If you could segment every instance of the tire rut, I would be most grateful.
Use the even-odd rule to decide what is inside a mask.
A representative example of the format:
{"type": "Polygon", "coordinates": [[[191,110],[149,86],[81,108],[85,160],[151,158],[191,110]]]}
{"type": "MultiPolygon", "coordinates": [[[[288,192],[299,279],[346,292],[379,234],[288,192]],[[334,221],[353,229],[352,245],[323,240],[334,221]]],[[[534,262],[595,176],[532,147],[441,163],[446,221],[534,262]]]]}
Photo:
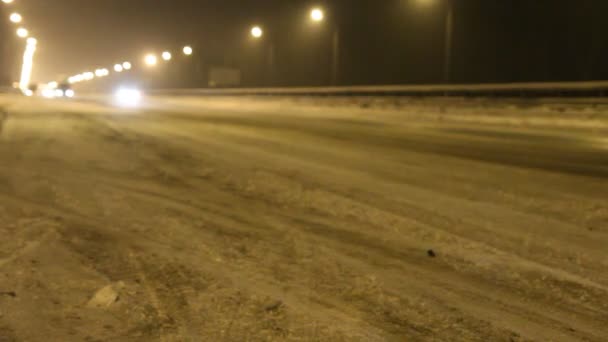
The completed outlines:
{"type": "Polygon", "coordinates": [[[4,125],[6,121],[8,118],[8,113],[5,109],[1,108],[0,109],[0,136],[2,136],[4,125]]]}

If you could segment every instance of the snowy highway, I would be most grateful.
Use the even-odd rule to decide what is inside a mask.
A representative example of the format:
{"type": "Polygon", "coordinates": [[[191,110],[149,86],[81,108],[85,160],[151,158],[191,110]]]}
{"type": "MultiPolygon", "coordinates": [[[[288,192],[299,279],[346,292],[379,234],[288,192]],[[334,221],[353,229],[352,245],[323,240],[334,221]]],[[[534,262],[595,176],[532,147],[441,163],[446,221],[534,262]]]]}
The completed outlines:
{"type": "Polygon", "coordinates": [[[0,101],[0,341],[428,341],[521,341],[607,341],[608,333],[608,105],[531,101],[506,103],[469,100],[418,100],[392,104],[331,102],[327,99],[287,100],[283,99],[166,97],[149,98],[142,109],[117,109],[103,100],[57,101],[1,96],[0,101]]]}

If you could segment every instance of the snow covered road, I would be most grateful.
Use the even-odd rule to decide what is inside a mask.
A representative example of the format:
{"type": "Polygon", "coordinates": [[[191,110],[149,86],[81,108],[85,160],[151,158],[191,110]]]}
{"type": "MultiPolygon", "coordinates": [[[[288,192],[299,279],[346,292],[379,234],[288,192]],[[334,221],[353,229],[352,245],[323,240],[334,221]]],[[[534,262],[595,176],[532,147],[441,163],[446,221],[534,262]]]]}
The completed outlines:
{"type": "Polygon", "coordinates": [[[498,111],[475,103],[442,104],[435,114],[428,106],[407,103],[392,109],[297,104],[234,98],[155,98],[142,110],[120,110],[99,102],[48,101],[2,97],[0,120],[0,341],[422,341],[605,341],[608,337],[608,173],[608,141],[605,134],[605,112],[584,112],[585,120],[573,125],[554,104],[511,109],[515,115],[479,115],[498,111]],[[516,113],[543,113],[524,118],[525,125],[516,124],[516,113]]]}

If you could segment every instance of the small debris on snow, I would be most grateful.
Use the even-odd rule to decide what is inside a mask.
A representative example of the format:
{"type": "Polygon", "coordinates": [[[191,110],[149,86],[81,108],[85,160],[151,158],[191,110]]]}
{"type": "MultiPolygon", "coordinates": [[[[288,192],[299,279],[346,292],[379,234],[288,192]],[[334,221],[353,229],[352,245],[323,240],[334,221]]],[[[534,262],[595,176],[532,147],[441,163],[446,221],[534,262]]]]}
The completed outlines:
{"type": "Polygon", "coordinates": [[[14,298],[18,297],[17,296],[17,294],[13,291],[10,291],[6,292],[0,292],[0,295],[4,296],[8,296],[14,298]]]}
{"type": "Polygon", "coordinates": [[[92,308],[108,308],[113,304],[118,301],[119,297],[118,291],[124,288],[124,283],[120,282],[113,285],[109,285],[99,290],[95,294],[87,304],[87,307],[92,308]]]}
{"type": "Polygon", "coordinates": [[[431,249],[430,249],[427,251],[427,255],[432,258],[435,258],[436,257],[436,253],[431,249]]]}
{"type": "Polygon", "coordinates": [[[283,304],[284,303],[280,300],[276,300],[278,301],[271,302],[264,307],[264,310],[268,312],[270,312],[278,310],[283,304]]]}

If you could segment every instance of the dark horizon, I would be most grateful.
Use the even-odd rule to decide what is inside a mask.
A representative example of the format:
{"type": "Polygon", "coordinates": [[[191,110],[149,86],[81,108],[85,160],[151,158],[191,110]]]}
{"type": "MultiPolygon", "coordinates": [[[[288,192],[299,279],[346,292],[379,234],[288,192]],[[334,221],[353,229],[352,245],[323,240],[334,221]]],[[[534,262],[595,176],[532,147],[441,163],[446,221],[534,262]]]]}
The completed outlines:
{"type": "MultiPolygon", "coordinates": [[[[443,71],[445,2],[437,0],[376,1],[362,0],[335,0],[319,4],[328,10],[328,20],[316,28],[306,21],[307,11],[318,3],[307,1],[206,1],[178,0],[169,2],[157,0],[107,1],[96,3],[68,0],[32,0],[13,4],[27,19],[27,23],[40,42],[34,70],[34,81],[43,82],[102,66],[109,66],[123,59],[139,60],[145,52],[193,44],[197,51],[190,64],[178,66],[181,84],[158,78],[154,86],[178,86],[201,87],[206,85],[206,70],[213,66],[230,66],[242,70],[244,86],[314,86],[329,84],[331,26],[336,25],[341,31],[340,85],[443,83],[443,71]],[[263,25],[267,34],[263,41],[253,42],[247,37],[248,29],[253,24],[263,25]],[[266,61],[270,40],[275,48],[275,68],[271,77],[266,61]]],[[[601,18],[608,10],[608,3],[599,0],[565,1],[523,1],[454,0],[454,35],[451,79],[453,83],[467,83],[600,80],[608,78],[608,67],[603,62],[608,56],[608,45],[603,32],[608,32],[608,22],[601,18]]],[[[20,49],[9,48],[3,59],[19,60],[20,49]]],[[[0,32],[3,45],[14,39],[10,30],[0,32]]]]}

